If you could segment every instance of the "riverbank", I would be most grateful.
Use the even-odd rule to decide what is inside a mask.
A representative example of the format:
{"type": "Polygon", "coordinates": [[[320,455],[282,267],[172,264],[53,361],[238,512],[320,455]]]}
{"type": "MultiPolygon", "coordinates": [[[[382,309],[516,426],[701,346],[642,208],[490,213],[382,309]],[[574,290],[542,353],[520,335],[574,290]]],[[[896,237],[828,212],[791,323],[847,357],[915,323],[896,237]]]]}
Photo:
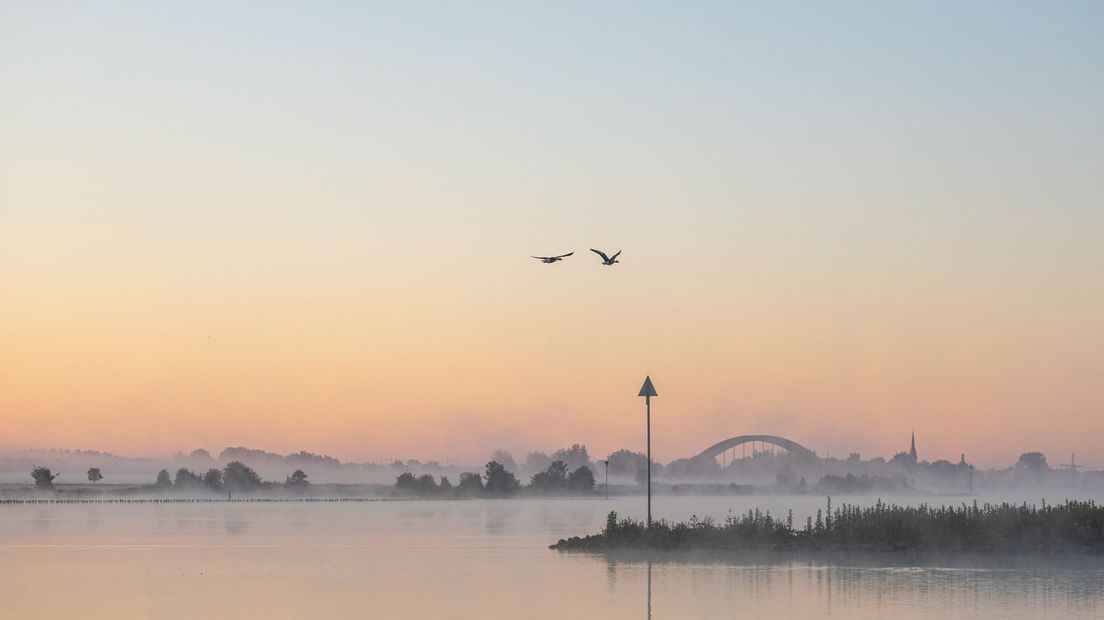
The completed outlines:
{"type": "Polygon", "coordinates": [[[604,551],[618,549],[785,551],[791,550],[876,552],[885,551],[958,552],[1083,552],[1104,553],[1104,507],[1092,501],[1069,500],[1060,504],[963,504],[956,506],[899,506],[879,502],[868,508],[846,505],[832,508],[830,498],[826,510],[820,510],[801,527],[794,527],[792,514],[782,519],[758,510],[728,517],[720,524],[711,518],[691,518],[688,522],[672,523],[660,519],[647,528],[640,520],[618,518],[617,512],[610,512],[604,528],[599,534],[561,539],[549,548],[562,551],[604,551]]]}

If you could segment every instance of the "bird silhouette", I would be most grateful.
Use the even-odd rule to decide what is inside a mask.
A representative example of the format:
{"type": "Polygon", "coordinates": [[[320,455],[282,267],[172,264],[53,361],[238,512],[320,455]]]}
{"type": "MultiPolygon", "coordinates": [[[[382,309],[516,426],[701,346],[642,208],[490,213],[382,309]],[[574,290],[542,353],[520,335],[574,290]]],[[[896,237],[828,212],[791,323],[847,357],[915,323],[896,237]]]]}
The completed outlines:
{"type": "Polygon", "coordinates": [[[602,264],[606,266],[610,266],[619,263],[617,259],[621,252],[621,249],[615,254],[612,257],[608,256],[603,252],[595,249],[589,250],[597,254],[601,257],[603,262],[602,264]]]}
{"type": "Polygon", "coordinates": [[[557,262],[562,260],[567,257],[572,256],[574,252],[573,251],[566,254],[561,255],[557,256],[533,256],[531,257],[537,259],[544,263],[549,264],[557,262]]]}

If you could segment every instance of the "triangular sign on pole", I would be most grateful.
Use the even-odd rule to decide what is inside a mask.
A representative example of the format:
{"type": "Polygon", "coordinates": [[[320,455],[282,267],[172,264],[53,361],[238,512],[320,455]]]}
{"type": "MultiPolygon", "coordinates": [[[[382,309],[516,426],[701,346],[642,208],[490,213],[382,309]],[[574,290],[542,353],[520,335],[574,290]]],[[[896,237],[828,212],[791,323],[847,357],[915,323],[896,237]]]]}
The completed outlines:
{"type": "Polygon", "coordinates": [[[651,381],[650,376],[647,376],[643,385],[639,392],[638,397],[643,397],[658,396],[658,395],[651,381]]]}

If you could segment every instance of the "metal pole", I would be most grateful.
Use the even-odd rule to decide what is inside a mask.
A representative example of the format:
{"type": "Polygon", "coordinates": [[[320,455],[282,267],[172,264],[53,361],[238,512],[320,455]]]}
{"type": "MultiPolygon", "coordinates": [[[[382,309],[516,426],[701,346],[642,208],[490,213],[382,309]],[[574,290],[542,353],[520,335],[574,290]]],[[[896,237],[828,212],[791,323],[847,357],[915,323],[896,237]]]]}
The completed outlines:
{"type": "Polygon", "coordinates": [[[650,395],[646,397],[646,419],[647,463],[647,526],[649,529],[652,525],[651,500],[651,476],[652,462],[650,448],[650,395]]]}

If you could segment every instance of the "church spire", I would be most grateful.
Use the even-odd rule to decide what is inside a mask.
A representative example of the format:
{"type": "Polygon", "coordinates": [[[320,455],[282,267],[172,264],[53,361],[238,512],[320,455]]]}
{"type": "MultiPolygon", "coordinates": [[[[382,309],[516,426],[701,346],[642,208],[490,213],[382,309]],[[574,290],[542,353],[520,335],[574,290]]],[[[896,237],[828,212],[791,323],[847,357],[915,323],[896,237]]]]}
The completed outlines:
{"type": "Polygon", "coordinates": [[[917,463],[917,453],[915,439],[915,431],[912,432],[910,453],[913,463],[917,463]]]}

